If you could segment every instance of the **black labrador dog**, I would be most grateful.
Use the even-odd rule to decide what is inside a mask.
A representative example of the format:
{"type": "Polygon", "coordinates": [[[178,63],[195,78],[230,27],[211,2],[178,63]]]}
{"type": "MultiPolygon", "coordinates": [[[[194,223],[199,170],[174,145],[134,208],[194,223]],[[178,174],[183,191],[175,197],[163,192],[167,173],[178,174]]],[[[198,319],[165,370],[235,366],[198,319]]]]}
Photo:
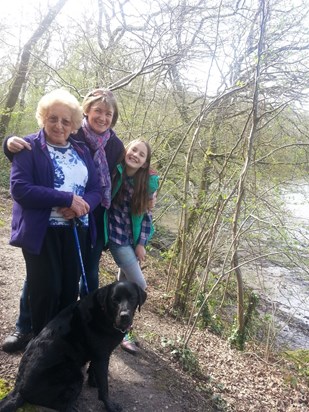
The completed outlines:
{"type": "Polygon", "coordinates": [[[107,412],[117,412],[121,410],[120,406],[109,399],[108,390],[108,370],[110,356],[112,352],[121,342],[126,331],[132,323],[135,310],[145,302],[147,295],[139,286],[131,282],[114,282],[91,293],[81,300],[69,306],[58,314],[28,345],[21,360],[14,389],[0,403],[0,412],[14,412],[26,402],[66,412],[73,411],[78,397],[82,389],[85,364],[90,361],[89,374],[89,383],[97,386],[99,399],[103,401],[107,412]]]}

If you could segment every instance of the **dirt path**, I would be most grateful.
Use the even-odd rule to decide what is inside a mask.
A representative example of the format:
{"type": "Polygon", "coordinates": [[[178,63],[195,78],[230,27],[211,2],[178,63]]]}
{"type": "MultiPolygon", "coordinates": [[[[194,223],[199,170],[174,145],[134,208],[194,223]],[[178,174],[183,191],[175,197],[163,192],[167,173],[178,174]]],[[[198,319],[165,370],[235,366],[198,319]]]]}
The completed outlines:
{"type": "MultiPolygon", "coordinates": [[[[200,370],[200,376],[193,378],[183,373],[173,356],[171,347],[162,347],[162,338],[174,343],[180,338],[185,326],[168,315],[169,299],[165,292],[166,279],[164,273],[164,268],[157,259],[149,257],[144,272],[148,282],[148,298],[140,313],[135,316],[134,327],[140,339],[141,353],[135,357],[118,348],[112,355],[110,366],[110,389],[111,397],[122,405],[124,412],[213,412],[217,411],[232,412],[309,412],[309,399],[308,384],[298,376],[294,366],[277,356],[267,363],[264,359],[262,349],[249,344],[243,353],[229,347],[227,341],[205,330],[195,330],[190,341],[190,349],[197,359],[200,370]]],[[[11,202],[7,194],[0,192],[0,343],[14,328],[18,310],[20,293],[25,273],[25,267],[21,251],[8,245],[11,215],[11,202]]],[[[79,400],[78,412],[96,412],[105,409],[97,399],[97,391],[85,384],[79,400]]],[[[14,381],[21,355],[8,355],[0,349],[0,378],[14,381]]],[[[104,252],[102,263],[102,279],[107,283],[115,278],[116,267],[110,256],[104,252]]],[[[45,409],[39,408],[40,412],[45,409]]]]}
{"type": "MultiPolygon", "coordinates": [[[[118,348],[112,355],[110,366],[110,396],[122,405],[124,411],[131,412],[159,412],[163,411],[182,412],[203,411],[210,410],[207,400],[198,394],[192,384],[181,373],[174,370],[142,341],[142,352],[137,356],[133,356],[118,348]]],[[[25,267],[23,257],[20,249],[8,245],[10,232],[11,206],[10,200],[3,192],[0,196],[0,317],[1,321],[0,334],[0,342],[13,331],[18,312],[19,298],[25,274],[25,267]]],[[[8,355],[0,349],[0,378],[14,381],[20,360],[21,354],[8,355]]],[[[104,410],[102,403],[97,400],[97,389],[90,388],[85,384],[79,403],[79,411],[83,412],[104,410]]],[[[150,316],[146,309],[137,315],[137,324],[142,322],[150,316]]]]}

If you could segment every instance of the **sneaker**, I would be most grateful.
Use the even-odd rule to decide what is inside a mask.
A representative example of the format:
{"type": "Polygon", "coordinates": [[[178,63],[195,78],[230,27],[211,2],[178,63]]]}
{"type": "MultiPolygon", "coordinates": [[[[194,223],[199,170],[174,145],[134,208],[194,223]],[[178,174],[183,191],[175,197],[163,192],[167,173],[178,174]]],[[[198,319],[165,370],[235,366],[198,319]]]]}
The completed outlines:
{"type": "Polygon", "coordinates": [[[129,353],[136,355],[138,352],[139,351],[137,343],[132,332],[127,332],[129,333],[126,333],[121,343],[121,348],[129,353]]]}
{"type": "Polygon", "coordinates": [[[11,353],[19,351],[24,350],[29,342],[32,338],[33,337],[32,333],[25,334],[17,330],[13,333],[13,334],[8,336],[4,341],[2,345],[2,349],[4,352],[11,353]]]}

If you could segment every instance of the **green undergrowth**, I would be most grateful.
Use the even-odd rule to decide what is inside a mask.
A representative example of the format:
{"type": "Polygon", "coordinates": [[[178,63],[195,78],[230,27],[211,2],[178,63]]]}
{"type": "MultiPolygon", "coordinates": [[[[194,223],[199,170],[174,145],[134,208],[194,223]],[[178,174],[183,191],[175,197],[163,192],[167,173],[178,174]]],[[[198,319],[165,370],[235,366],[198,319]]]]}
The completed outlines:
{"type": "Polygon", "coordinates": [[[297,350],[292,350],[286,351],[282,354],[287,360],[291,362],[292,366],[290,372],[286,378],[289,382],[295,386],[297,385],[298,377],[300,376],[305,379],[308,386],[309,386],[309,350],[301,349],[297,350]]]}
{"type": "MultiPolygon", "coordinates": [[[[4,398],[13,388],[13,384],[10,382],[4,379],[0,379],[0,400],[4,398]]],[[[19,408],[18,408],[16,412],[39,412],[39,411],[38,407],[31,405],[26,403],[23,407],[19,408]]]]}
{"type": "Polygon", "coordinates": [[[7,393],[11,391],[12,387],[12,385],[7,381],[3,379],[0,379],[0,399],[3,399],[7,394],[7,393]]]}
{"type": "Polygon", "coordinates": [[[0,152],[0,168],[1,172],[0,177],[0,188],[7,189],[9,189],[10,173],[10,169],[11,165],[9,161],[6,158],[1,149],[0,152]]]}

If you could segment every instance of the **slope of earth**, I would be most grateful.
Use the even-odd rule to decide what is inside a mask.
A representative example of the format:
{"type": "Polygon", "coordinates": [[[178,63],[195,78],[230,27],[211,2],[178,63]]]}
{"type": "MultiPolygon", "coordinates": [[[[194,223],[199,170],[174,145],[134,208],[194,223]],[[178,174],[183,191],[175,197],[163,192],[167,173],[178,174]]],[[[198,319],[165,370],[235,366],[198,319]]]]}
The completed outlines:
{"type": "MultiPolygon", "coordinates": [[[[149,347],[143,345],[139,357],[130,355],[119,348],[112,355],[110,365],[110,397],[123,406],[123,410],[140,412],[151,411],[171,411],[175,412],[212,410],[207,397],[199,394],[192,381],[179,371],[175,370],[149,347]]],[[[7,193],[0,193],[0,342],[13,331],[19,308],[19,298],[25,274],[25,265],[20,248],[11,247],[8,243],[10,232],[11,210],[11,202],[7,193]]],[[[22,353],[8,355],[0,349],[0,379],[5,379],[12,383],[14,381],[22,353]]],[[[88,387],[86,383],[79,400],[78,411],[83,412],[103,410],[102,403],[97,400],[97,389],[88,387]]],[[[143,323],[144,315],[143,308],[141,313],[136,315],[137,323],[143,323]]],[[[36,410],[42,411],[47,409],[37,407],[36,410]]],[[[145,315],[149,312],[145,309],[145,315]]]]}
{"type": "MultiPolygon", "coordinates": [[[[254,350],[243,353],[230,349],[226,342],[206,331],[196,331],[190,341],[190,349],[198,358],[200,373],[193,377],[183,372],[176,361],[170,345],[162,346],[162,339],[169,343],[177,342],[185,326],[167,315],[162,309],[164,301],[164,269],[156,259],[149,257],[144,272],[148,282],[148,298],[140,313],[136,315],[134,325],[140,340],[141,350],[138,356],[132,356],[118,348],[112,355],[110,366],[110,396],[123,406],[123,410],[129,412],[157,412],[170,411],[174,412],[239,411],[303,412],[309,410],[308,387],[299,378],[294,379],[296,372],[282,360],[277,358],[272,363],[263,361],[254,350]]],[[[7,193],[3,191],[0,195],[0,342],[13,330],[18,311],[20,293],[25,273],[25,267],[21,250],[8,245],[10,230],[11,202],[7,193]]],[[[0,378],[13,382],[15,378],[21,354],[9,355],[0,350],[0,378]]],[[[83,412],[105,410],[97,399],[97,391],[85,384],[79,400],[78,411],[83,412]]],[[[104,253],[101,264],[102,274],[102,284],[111,281],[117,269],[108,253],[104,253]]],[[[35,408],[39,411],[47,410],[42,408],[35,408]]]]}

